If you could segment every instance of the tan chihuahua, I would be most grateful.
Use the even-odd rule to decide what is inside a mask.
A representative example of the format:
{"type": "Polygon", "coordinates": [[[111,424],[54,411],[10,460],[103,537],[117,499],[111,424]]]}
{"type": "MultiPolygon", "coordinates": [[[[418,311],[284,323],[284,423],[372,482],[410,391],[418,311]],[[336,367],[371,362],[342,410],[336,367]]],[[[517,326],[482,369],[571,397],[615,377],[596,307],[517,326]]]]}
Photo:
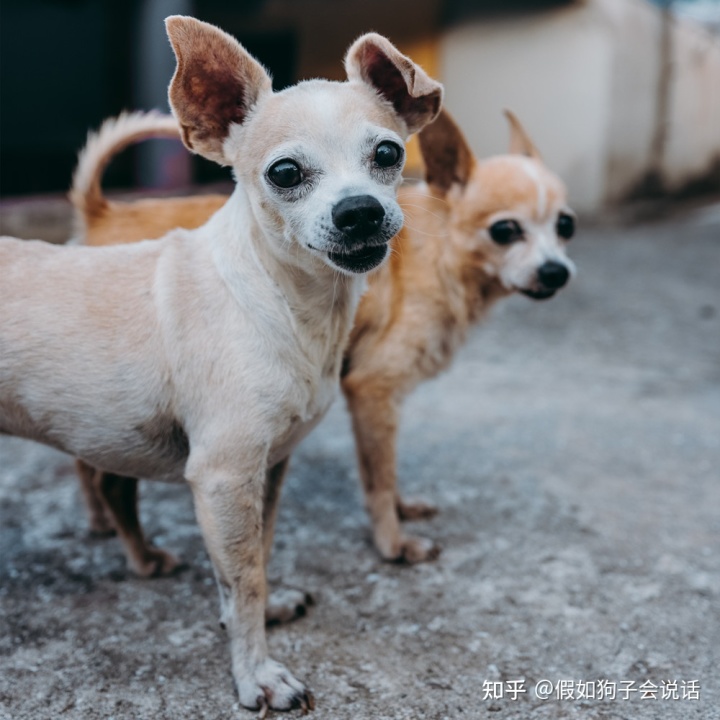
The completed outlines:
{"type": "Polygon", "coordinates": [[[537,300],[550,298],[574,275],[575,267],[566,254],[566,242],[574,235],[575,223],[562,181],[545,167],[535,147],[513,113],[506,112],[511,128],[511,153],[478,162],[451,116],[444,109],[436,121],[420,132],[419,139],[426,170],[426,182],[414,188],[402,188],[398,198],[406,213],[406,224],[394,242],[390,263],[370,276],[370,286],[361,303],[344,361],[342,386],[352,417],[360,474],[373,527],[375,544],[383,558],[414,563],[435,558],[440,549],[428,540],[403,534],[399,521],[427,518],[437,512],[431,504],[403,501],[398,492],[396,473],[396,442],[400,403],[420,383],[447,368],[471,325],[481,319],[498,299],[519,292],[537,300]]]}
{"type": "Polygon", "coordinates": [[[223,208],[197,230],[176,230],[157,241],[102,248],[66,247],[0,238],[0,431],[50,444],[104,471],[101,490],[118,526],[132,506],[125,477],[185,478],[192,488],[197,516],[217,578],[223,623],[230,638],[233,675],[241,703],[248,708],[312,709],[312,694],[283,665],[269,658],[265,635],[266,565],[280,485],[292,447],[323,417],[335,394],[345,347],[367,272],[382,263],[403,219],[395,195],[402,173],[404,140],[438,115],[443,89],[382,36],[365,34],[350,47],[346,59],[348,82],[308,81],[274,94],[266,70],[232,37],[211,25],[176,15],[167,20],[168,33],[178,62],[170,87],[170,101],[188,149],[235,169],[237,188],[223,208]]]}
{"type": "MultiPolygon", "coordinates": [[[[426,168],[426,184],[400,188],[399,198],[408,220],[396,241],[390,263],[372,276],[369,289],[361,301],[345,359],[342,384],[352,416],[362,481],[374,528],[375,543],[383,558],[414,563],[434,558],[439,548],[425,539],[404,535],[399,521],[427,518],[436,510],[426,503],[402,501],[397,489],[395,452],[399,407],[404,397],[420,382],[447,367],[471,324],[479,320],[497,300],[518,291],[534,299],[550,298],[576,271],[565,250],[575,228],[574,215],[567,205],[565,188],[559,178],[546,168],[530,138],[512,113],[506,111],[511,131],[510,154],[478,161],[447,111],[443,110],[437,120],[418,134],[426,168]]],[[[84,240],[92,245],[116,242],[116,228],[123,228],[125,238],[152,237],[177,224],[199,225],[227,200],[223,195],[151,200],[110,204],[99,191],[102,171],[113,155],[131,142],[154,136],[178,137],[177,125],[165,116],[136,114],[105,122],[99,134],[92,136],[80,160],[72,194],[84,240]]],[[[134,544],[128,552],[136,569],[162,573],[166,564],[153,564],[153,553],[163,553],[144,542],[135,512],[120,535],[133,537],[134,544]]],[[[81,464],[80,475],[90,511],[91,528],[100,533],[111,529],[103,503],[94,489],[103,474],[81,464]]]]}

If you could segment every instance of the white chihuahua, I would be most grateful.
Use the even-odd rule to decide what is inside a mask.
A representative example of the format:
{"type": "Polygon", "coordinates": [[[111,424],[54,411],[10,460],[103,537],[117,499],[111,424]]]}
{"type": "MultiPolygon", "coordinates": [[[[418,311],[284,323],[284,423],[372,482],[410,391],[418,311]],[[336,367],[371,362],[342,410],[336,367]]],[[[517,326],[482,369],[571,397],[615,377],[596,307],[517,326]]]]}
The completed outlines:
{"type": "Polygon", "coordinates": [[[403,219],[394,195],[401,177],[404,140],[438,115],[443,88],[378,34],[364,35],[350,47],[346,60],[348,83],[312,80],[274,94],[268,74],[233,38],[207,23],[176,15],[166,21],[178,65],[170,87],[170,101],[188,149],[234,169],[238,184],[230,201],[197,231],[175,230],[159,241],[103,248],[59,247],[7,238],[0,239],[0,431],[51,444],[107,472],[102,491],[121,494],[124,477],[186,478],[193,491],[197,515],[217,577],[223,620],[230,637],[233,673],[241,703],[250,708],[313,708],[312,694],[286,668],[268,657],[265,634],[266,562],[280,484],[291,448],[321,419],[335,394],[344,350],[364,281],[362,274],[381,264],[403,219]]]}

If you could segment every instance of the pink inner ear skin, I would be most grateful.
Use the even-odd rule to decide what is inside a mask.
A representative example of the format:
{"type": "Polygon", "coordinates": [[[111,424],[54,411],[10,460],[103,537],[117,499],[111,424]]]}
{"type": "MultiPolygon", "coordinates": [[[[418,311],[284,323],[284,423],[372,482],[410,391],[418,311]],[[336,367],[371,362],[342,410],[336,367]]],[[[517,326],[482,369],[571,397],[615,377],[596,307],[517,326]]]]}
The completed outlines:
{"type": "Polygon", "coordinates": [[[192,150],[220,164],[228,164],[223,147],[231,125],[244,123],[249,112],[264,92],[271,92],[271,81],[263,67],[249,55],[235,39],[214,26],[190,18],[172,17],[167,20],[168,35],[177,59],[177,67],[169,88],[170,103],[181,127],[184,143],[192,150]]]}
{"type": "Polygon", "coordinates": [[[198,134],[197,139],[208,137],[225,137],[231,123],[241,123],[247,113],[244,103],[244,88],[239,78],[230,70],[218,65],[212,65],[198,60],[188,67],[183,79],[184,109],[194,120],[195,130],[198,134]]]}
{"type": "Polygon", "coordinates": [[[372,46],[365,49],[367,78],[385,99],[392,103],[395,110],[402,115],[406,109],[404,101],[409,97],[406,80],[396,66],[379,48],[372,46]]]}
{"type": "Polygon", "coordinates": [[[411,130],[417,122],[425,122],[439,111],[441,99],[440,94],[430,94],[413,97],[409,88],[413,88],[415,84],[415,66],[400,55],[397,61],[401,66],[396,65],[379,47],[372,45],[364,49],[364,65],[366,78],[386,100],[390,102],[397,114],[403,118],[411,130]]]}

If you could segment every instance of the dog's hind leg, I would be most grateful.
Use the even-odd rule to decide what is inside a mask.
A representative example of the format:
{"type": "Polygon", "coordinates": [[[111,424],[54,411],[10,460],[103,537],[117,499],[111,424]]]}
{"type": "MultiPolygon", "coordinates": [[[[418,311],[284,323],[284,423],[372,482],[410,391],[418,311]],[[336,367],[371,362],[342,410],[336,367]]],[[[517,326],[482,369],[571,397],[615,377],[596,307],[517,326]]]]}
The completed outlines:
{"type": "Polygon", "coordinates": [[[103,498],[99,488],[102,472],[86,463],[80,459],[76,459],[75,466],[88,514],[90,534],[93,536],[104,537],[115,535],[115,529],[112,519],[112,515],[103,498]]]}
{"type": "MultiPolygon", "coordinates": [[[[295,588],[281,587],[271,591],[268,597],[265,614],[266,624],[277,624],[290,622],[306,615],[308,607],[313,604],[313,597],[308,593],[295,588]]],[[[271,555],[276,517],[282,486],[289,462],[289,457],[278,463],[267,471],[266,476],[263,510],[263,542],[266,569],[271,555]]]]}
{"type": "Polygon", "coordinates": [[[401,531],[396,473],[396,443],[398,423],[398,402],[393,393],[394,384],[390,382],[375,382],[370,378],[357,376],[351,372],[343,381],[343,388],[351,414],[358,458],[360,475],[365,494],[366,503],[373,525],[374,542],[383,559],[405,562],[412,564],[435,559],[439,553],[439,548],[431,540],[404,535],[401,531]]]}
{"type": "Polygon", "coordinates": [[[109,511],[116,530],[121,540],[129,564],[133,571],[142,577],[156,577],[170,574],[180,568],[181,563],[175,556],[164,550],[155,547],[146,540],[138,515],[137,492],[138,479],[103,472],[98,483],[100,494],[109,511]]]}

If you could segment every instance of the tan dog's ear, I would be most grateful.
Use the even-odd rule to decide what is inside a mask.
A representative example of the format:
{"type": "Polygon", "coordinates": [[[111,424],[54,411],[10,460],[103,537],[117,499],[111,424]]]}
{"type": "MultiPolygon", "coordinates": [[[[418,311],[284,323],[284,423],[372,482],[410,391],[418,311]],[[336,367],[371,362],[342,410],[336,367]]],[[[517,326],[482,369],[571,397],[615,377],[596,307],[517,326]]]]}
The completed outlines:
{"type": "Polygon", "coordinates": [[[399,52],[392,43],[382,36],[375,33],[368,33],[357,39],[348,50],[345,61],[346,72],[349,80],[359,80],[371,86],[379,95],[392,104],[395,111],[405,122],[408,134],[415,133],[436,117],[442,105],[443,88],[441,84],[429,77],[421,67],[399,52]]]}
{"type": "Polygon", "coordinates": [[[510,146],[509,150],[510,154],[520,154],[542,161],[541,155],[518,119],[513,112],[505,108],[504,113],[510,125],[510,146]]]}
{"type": "Polygon", "coordinates": [[[425,179],[428,184],[446,194],[454,183],[463,187],[467,184],[475,164],[475,158],[462,132],[448,112],[444,108],[435,121],[420,132],[418,137],[425,168],[425,179]]]}
{"type": "Polygon", "coordinates": [[[190,150],[222,165],[233,164],[223,148],[228,135],[232,124],[242,124],[253,107],[263,94],[271,92],[271,79],[263,67],[231,36],[212,25],[184,16],[171,16],[166,19],[166,29],[177,60],[177,67],[169,88],[170,105],[181,127],[183,141],[190,150]]]}

